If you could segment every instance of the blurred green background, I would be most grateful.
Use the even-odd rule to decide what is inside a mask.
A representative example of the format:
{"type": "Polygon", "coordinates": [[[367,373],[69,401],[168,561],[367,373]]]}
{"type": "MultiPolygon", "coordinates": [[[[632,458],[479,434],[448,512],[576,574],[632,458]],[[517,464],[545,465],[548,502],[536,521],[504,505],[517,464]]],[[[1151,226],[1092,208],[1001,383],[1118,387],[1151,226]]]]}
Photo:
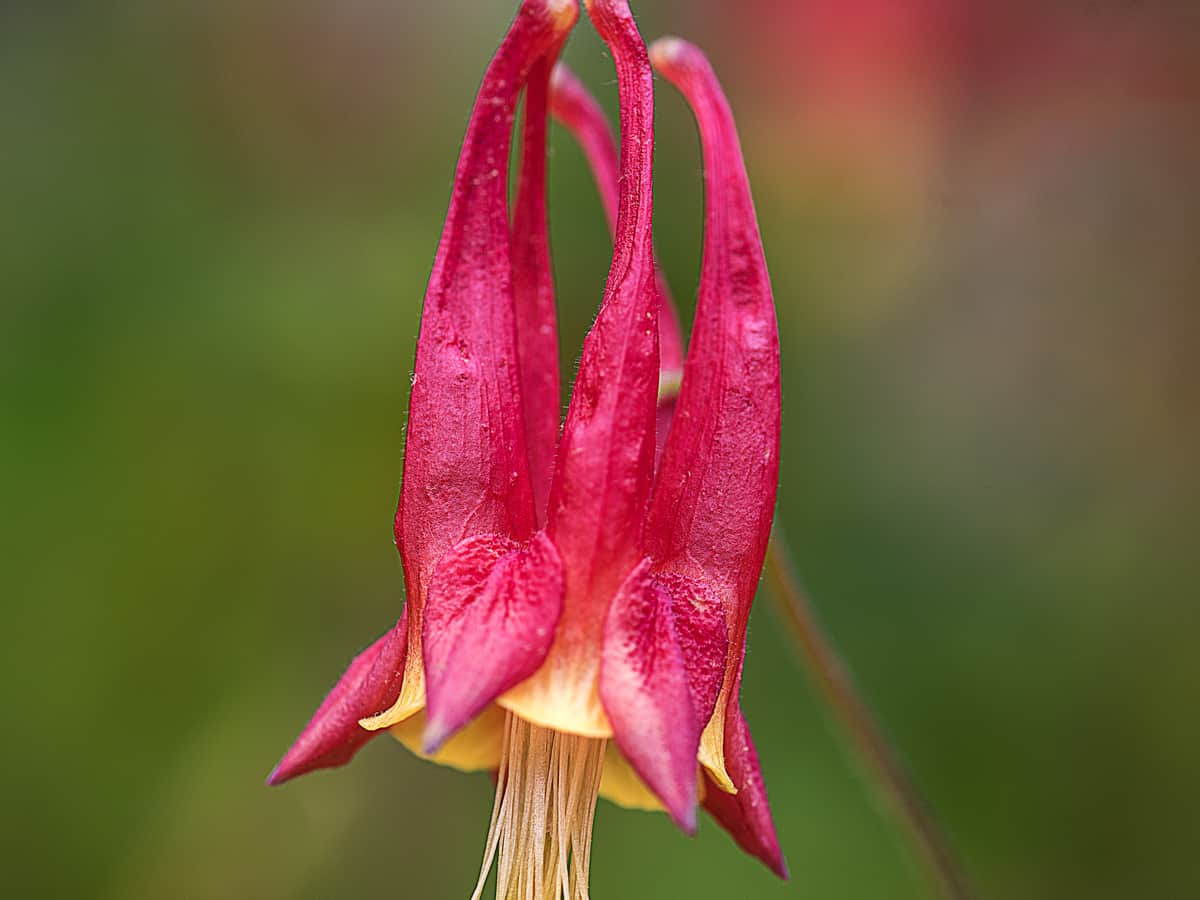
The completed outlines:
{"type": "MultiPolygon", "coordinates": [[[[467,898],[477,871],[493,795],[489,781],[424,764],[387,739],[371,743],[351,766],[268,791],[262,780],[349,659],[399,613],[402,578],[391,535],[419,308],[473,91],[515,4],[509,0],[162,2],[0,4],[0,481],[6,501],[1,842],[8,896],[128,898],[467,898]]],[[[774,281],[784,345],[784,452],[779,517],[823,615],[988,898],[1200,897],[1200,791],[1197,357],[1200,213],[1200,19],[1188,3],[695,2],[635,3],[646,36],[681,32],[708,47],[738,113],[774,281]]],[[[811,692],[767,604],[753,619],[745,694],[793,881],[778,884],[709,822],[689,841],[660,817],[601,806],[596,820],[594,897],[919,898],[925,887],[811,692]]],[[[601,290],[610,250],[582,155],[557,129],[552,138],[553,229],[567,376],[601,290]]],[[[702,200],[697,140],[681,99],[660,84],[657,235],[666,269],[688,317],[698,268],[702,200]]],[[[613,110],[612,67],[589,25],[581,24],[566,56],[613,110]]]]}

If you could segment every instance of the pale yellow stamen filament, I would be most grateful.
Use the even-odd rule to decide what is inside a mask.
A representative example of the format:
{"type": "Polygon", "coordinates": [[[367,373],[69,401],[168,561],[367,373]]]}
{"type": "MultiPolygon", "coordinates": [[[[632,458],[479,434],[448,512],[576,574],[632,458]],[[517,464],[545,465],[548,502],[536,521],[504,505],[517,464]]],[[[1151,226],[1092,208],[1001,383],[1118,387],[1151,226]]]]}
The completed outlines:
{"type": "Polygon", "coordinates": [[[497,900],[588,900],[588,880],[593,822],[607,741],[567,734],[536,726],[509,712],[507,718],[493,811],[482,868],[472,899],[481,899],[492,864],[497,863],[497,900]]]}

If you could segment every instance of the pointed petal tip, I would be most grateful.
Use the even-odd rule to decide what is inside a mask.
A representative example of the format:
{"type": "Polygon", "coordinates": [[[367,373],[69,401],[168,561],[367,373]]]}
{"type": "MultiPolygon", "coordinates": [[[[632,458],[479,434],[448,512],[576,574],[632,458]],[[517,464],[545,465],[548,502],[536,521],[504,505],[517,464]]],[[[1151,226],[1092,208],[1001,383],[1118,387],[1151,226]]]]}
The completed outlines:
{"type": "Polygon", "coordinates": [[[391,704],[400,693],[403,681],[407,649],[407,610],[394,627],[356,657],[326,697],[303,730],[267,777],[267,785],[275,786],[318,769],[344,765],[375,735],[362,729],[358,723],[364,714],[391,704]]]}
{"type": "Polygon", "coordinates": [[[772,872],[783,881],[790,881],[790,871],[786,860],[781,853],[777,860],[770,867],[772,872]]]}
{"type": "Polygon", "coordinates": [[[670,814],[673,820],[680,829],[689,837],[695,837],[698,832],[698,825],[697,804],[694,802],[687,807],[686,811],[671,811],[670,814]]]}
{"type": "Polygon", "coordinates": [[[458,729],[448,723],[440,717],[429,715],[426,720],[426,724],[422,734],[422,748],[424,755],[433,756],[438,753],[446,742],[458,729]]]}
{"type": "Polygon", "coordinates": [[[268,787],[276,787],[317,769],[323,767],[319,761],[315,762],[308,758],[301,758],[292,747],[271,771],[264,784],[268,787]]]}
{"type": "Polygon", "coordinates": [[[788,880],[790,875],[775,829],[756,751],[749,730],[739,706],[732,701],[726,717],[726,760],[731,775],[738,788],[738,794],[732,795],[719,791],[709,774],[704,805],[707,811],[720,826],[726,830],[742,850],[762,863],[782,880],[788,880]]]}
{"type": "Polygon", "coordinates": [[[327,740],[324,744],[318,745],[312,740],[299,739],[288,751],[270,772],[265,781],[266,787],[276,787],[304,775],[323,768],[333,768],[346,764],[372,735],[367,735],[362,738],[357,737],[343,738],[335,742],[327,740]]]}
{"type": "Polygon", "coordinates": [[[663,809],[679,830],[689,837],[695,837],[698,833],[698,807],[697,796],[698,790],[697,777],[690,778],[680,777],[673,784],[660,781],[657,788],[650,788],[663,805],[663,809]]]}

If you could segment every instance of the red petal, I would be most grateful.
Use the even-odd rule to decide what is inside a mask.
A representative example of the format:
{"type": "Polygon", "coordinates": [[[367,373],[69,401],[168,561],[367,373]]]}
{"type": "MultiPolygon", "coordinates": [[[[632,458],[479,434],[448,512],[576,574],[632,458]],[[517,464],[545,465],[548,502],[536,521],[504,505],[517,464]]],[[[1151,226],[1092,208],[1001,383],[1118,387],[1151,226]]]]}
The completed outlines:
{"type": "Polygon", "coordinates": [[[670,595],[677,639],[681,649],[687,674],[690,696],[701,731],[712,716],[723,680],[728,641],[726,624],[720,598],[703,582],[670,573],[654,573],[653,580],[670,595]]]}
{"type": "Polygon", "coordinates": [[[640,777],[659,797],[678,825],[690,834],[695,831],[696,759],[700,736],[713,711],[722,682],[726,652],[726,629],[720,601],[702,583],[677,575],[651,576],[649,559],[644,561],[629,577],[613,599],[606,622],[600,692],[617,743],[640,777]]]}
{"type": "Polygon", "coordinates": [[[562,567],[556,550],[543,532],[537,532],[526,547],[500,535],[478,535],[463,541],[446,554],[434,574],[427,599],[424,626],[424,656],[427,692],[427,721],[424,738],[427,752],[432,753],[502,693],[532,675],[542,663],[552,643],[562,604],[563,586],[562,567]]]}
{"type": "Polygon", "coordinates": [[[727,831],[744,851],[765,863],[777,875],[786,881],[789,877],[787,865],[780,848],[770,810],[757,755],[747,724],[735,698],[726,714],[725,758],[728,772],[738,790],[737,795],[725,793],[709,778],[704,803],[705,809],[727,831]]]}
{"type": "Polygon", "coordinates": [[[564,610],[555,646],[542,675],[506,701],[509,708],[527,717],[536,692],[552,726],[603,736],[607,729],[599,703],[593,703],[606,608],[618,587],[641,558],[641,532],[653,474],[655,409],[659,370],[657,312],[652,245],[653,81],[646,50],[626,3],[613,0],[593,0],[588,9],[616,64],[621,105],[623,145],[621,195],[614,255],[600,312],[587,338],[558,453],[546,527],[562,557],[566,579],[564,610]],[[582,699],[556,702],[567,694],[582,699]],[[563,716],[572,717],[569,729],[563,716]]]}
{"type": "Polygon", "coordinates": [[[658,796],[676,823],[689,834],[696,831],[696,755],[704,723],[695,709],[669,591],[650,576],[650,560],[645,560],[627,579],[613,599],[607,616],[600,680],[600,696],[612,725],[615,741],[644,782],[658,796]]]}
{"type": "Polygon", "coordinates": [[[544,522],[558,438],[561,406],[554,282],[550,254],[546,202],[546,129],[547,95],[551,70],[558,51],[558,46],[536,63],[526,83],[521,163],[512,226],[512,268],[521,388],[523,394],[525,433],[534,496],[539,522],[544,522]]]}
{"type": "Polygon", "coordinates": [[[445,552],[468,535],[491,532],[526,540],[535,528],[535,513],[526,451],[521,392],[515,364],[517,350],[507,207],[507,183],[512,125],[518,93],[535,62],[561,41],[578,14],[576,5],[555,0],[526,0],[485,74],[462,147],[446,221],[426,293],[411,396],[402,488],[395,532],[404,563],[411,609],[410,639],[419,646],[422,609],[430,576],[445,552]]]}
{"type": "Polygon", "coordinates": [[[647,529],[647,549],[660,567],[705,579],[721,593],[731,630],[725,687],[729,690],[744,651],[745,627],[763,563],[776,497],[780,432],[780,376],[778,339],[773,300],[747,177],[731,112],[707,60],[696,48],[675,38],[657,42],[652,55],[657,68],[683,92],[699,122],[705,168],[706,206],[704,255],[695,321],[676,413],[657,482],[647,529]]]}
{"type": "MultiPolygon", "coordinates": [[[[555,66],[551,81],[550,98],[550,111],[579,143],[592,171],[611,232],[616,228],[619,187],[618,152],[611,128],[598,102],[564,63],[555,66]]],[[[683,340],[678,315],[665,277],[660,266],[656,270],[656,288],[658,292],[661,369],[665,372],[679,372],[683,365],[683,340]]]]}
{"type": "Polygon", "coordinates": [[[358,724],[360,720],[387,709],[399,695],[404,675],[407,639],[407,609],[394,627],[357,656],[317,710],[306,727],[267,779],[268,785],[276,785],[317,769],[341,766],[348,762],[365,743],[380,733],[365,730],[358,724]]]}
{"type": "Polygon", "coordinates": [[[656,414],[656,455],[655,466],[656,472],[660,469],[662,459],[669,436],[671,426],[673,422],[677,404],[677,394],[664,394],[661,389],[656,414]]]}

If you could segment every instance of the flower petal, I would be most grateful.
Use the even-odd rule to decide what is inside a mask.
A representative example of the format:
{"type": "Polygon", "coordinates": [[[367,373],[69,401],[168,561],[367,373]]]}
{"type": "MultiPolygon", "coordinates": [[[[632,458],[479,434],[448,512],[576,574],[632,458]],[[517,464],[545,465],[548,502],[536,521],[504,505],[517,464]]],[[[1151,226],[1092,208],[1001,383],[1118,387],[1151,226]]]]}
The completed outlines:
{"type": "Polygon", "coordinates": [[[656,42],[652,51],[653,64],[682,91],[698,120],[705,168],[706,206],[704,250],[696,316],[675,417],[657,480],[647,528],[647,549],[659,567],[707,581],[720,593],[726,611],[730,641],[722,699],[702,742],[701,759],[726,791],[734,787],[723,761],[726,740],[723,720],[744,654],[746,625],[762,567],[776,498],[780,432],[780,365],[774,305],[753,204],[733,118],[714,73],[700,50],[674,37],[656,42]]]}
{"type": "Polygon", "coordinates": [[[445,224],[426,291],[412,385],[401,495],[395,522],[396,539],[403,560],[410,613],[409,666],[403,693],[391,710],[367,723],[372,728],[390,727],[420,709],[424,701],[421,643],[424,600],[434,568],[447,550],[466,537],[482,533],[504,534],[523,542],[534,532],[536,520],[525,438],[512,287],[507,188],[512,125],[519,91],[537,61],[562,41],[579,14],[574,0],[525,0],[484,76],[461,149],[445,224]]]}
{"type": "Polygon", "coordinates": [[[390,729],[391,735],[411,752],[423,759],[465,772],[494,771],[500,766],[506,719],[504,710],[495,705],[490,705],[463,728],[452,736],[432,755],[425,752],[424,733],[426,722],[425,711],[421,711],[390,729]]]}
{"type": "Polygon", "coordinates": [[[756,752],[747,723],[735,698],[726,716],[727,728],[725,734],[725,763],[737,790],[735,795],[723,791],[714,783],[710,784],[703,801],[706,811],[727,831],[744,851],[764,862],[777,875],[786,881],[790,875],[777,838],[756,752]]]}
{"type": "Polygon", "coordinates": [[[611,730],[598,696],[598,679],[605,610],[617,589],[641,558],[641,531],[653,473],[655,409],[659,370],[657,311],[652,244],[653,80],[646,51],[627,3],[622,0],[592,0],[588,9],[616,64],[621,105],[623,151],[620,206],[613,259],[600,312],[587,337],[558,452],[546,527],[562,558],[566,582],[563,616],[549,658],[536,676],[501,699],[502,704],[529,722],[584,736],[607,737],[611,730]]]}
{"type": "Polygon", "coordinates": [[[698,726],[702,729],[713,714],[723,682],[728,640],[724,612],[720,597],[704,582],[675,574],[655,572],[652,579],[670,595],[676,635],[684,660],[690,695],[698,726]]]}
{"type": "Polygon", "coordinates": [[[427,721],[424,733],[424,751],[430,755],[502,693],[532,675],[543,662],[550,647],[562,607],[563,585],[562,566],[557,551],[542,531],[524,546],[500,535],[476,535],[458,544],[442,559],[433,577],[425,606],[424,650],[427,685],[427,721]]]}
{"type": "Polygon", "coordinates": [[[636,772],[615,743],[610,741],[606,747],[604,766],[599,791],[600,796],[623,808],[651,812],[662,812],[664,808],[662,802],[649,788],[636,772]]]}
{"type": "Polygon", "coordinates": [[[680,828],[690,834],[696,829],[696,754],[702,726],[693,707],[683,655],[676,633],[670,594],[650,577],[648,559],[632,573],[614,597],[607,616],[599,692],[612,724],[614,739],[635,770],[660,799],[680,828]]]}
{"type": "Polygon", "coordinates": [[[268,785],[276,785],[316,769],[341,766],[350,761],[360,748],[377,734],[360,727],[359,720],[387,708],[399,695],[404,675],[408,628],[407,630],[407,607],[396,625],[355,658],[315,713],[308,724],[267,779],[268,785]]]}
{"type": "Polygon", "coordinates": [[[612,725],[615,741],[632,766],[683,830],[694,834],[697,779],[696,756],[702,730],[711,715],[722,681],[726,645],[724,615],[718,599],[712,596],[702,584],[676,575],[663,582],[650,574],[651,561],[645,560],[621,586],[608,612],[600,680],[600,694],[612,725]]]}
{"type": "Polygon", "coordinates": [[[550,253],[546,201],[546,118],[550,73],[558,53],[558,45],[535,64],[526,83],[521,161],[512,224],[512,279],[516,313],[519,371],[524,407],[525,436],[538,521],[544,523],[558,439],[561,405],[554,281],[550,253]]]}

